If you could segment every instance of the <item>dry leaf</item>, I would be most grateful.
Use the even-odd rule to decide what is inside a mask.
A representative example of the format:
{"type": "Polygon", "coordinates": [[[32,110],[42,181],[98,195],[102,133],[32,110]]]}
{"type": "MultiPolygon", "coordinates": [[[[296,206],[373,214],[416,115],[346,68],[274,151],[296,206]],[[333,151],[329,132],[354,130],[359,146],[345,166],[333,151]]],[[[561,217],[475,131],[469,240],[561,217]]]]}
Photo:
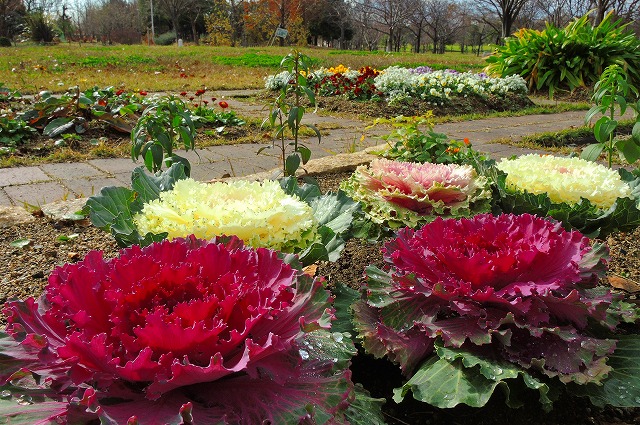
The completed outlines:
{"type": "Polygon", "coordinates": [[[315,276],[318,266],[317,264],[312,264],[303,268],[303,272],[311,276],[315,276]]]}
{"type": "Polygon", "coordinates": [[[625,291],[633,293],[640,292],[640,285],[639,283],[623,277],[615,275],[608,277],[609,284],[614,288],[621,289],[625,291]]]}

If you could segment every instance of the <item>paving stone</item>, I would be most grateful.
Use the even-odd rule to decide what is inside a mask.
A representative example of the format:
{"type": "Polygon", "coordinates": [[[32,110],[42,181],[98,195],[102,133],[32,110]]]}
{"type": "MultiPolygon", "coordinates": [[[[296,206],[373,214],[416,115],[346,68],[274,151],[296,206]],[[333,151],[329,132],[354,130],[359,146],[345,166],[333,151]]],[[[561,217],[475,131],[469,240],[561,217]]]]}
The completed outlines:
{"type": "Polygon", "coordinates": [[[86,198],[79,198],[69,201],[56,201],[42,206],[42,211],[44,215],[53,220],[69,220],[74,215],[82,210],[86,203],[86,198]]]}
{"type": "Polygon", "coordinates": [[[198,181],[209,181],[219,177],[217,171],[215,171],[213,167],[207,164],[201,164],[193,165],[193,162],[190,177],[198,181]]]}
{"type": "Polygon", "coordinates": [[[77,196],[88,197],[99,193],[102,188],[108,186],[123,186],[123,182],[113,177],[97,177],[99,178],[87,179],[66,180],[61,183],[77,196]]]}
{"type": "Polygon", "coordinates": [[[52,179],[38,167],[17,167],[13,168],[8,168],[0,169],[0,187],[3,187],[13,185],[18,185],[51,180],[52,179]]]}
{"type": "Polygon", "coordinates": [[[44,182],[25,185],[11,186],[5,187],[4,189],[15,205],[21,206],[24,203],[38,207],[51,202],[74,197],[67,188],[56,182],[44,182]]]}
{"type": "Polygon", "coordinates": [[[131,175],[133,170],[131,170],[132,171],[118,173],[114,174],[114,178],[115,178],[120,182],[122,182],[118,185],[126,187],[131,187],[131,175]]]}
{"type": "Polygon", "coordinates": [[[8,206],[12,205],[11,201],[7,194],[6,194],[2,188],[0,188],[0,206],[8,206]]]}
{"type": "Polygon", "coordinates": [[[56,179],[63,180],[75,180],[94,177],[103,176],[106,174],[87,163],[56,163],[54,164],[42,164],[40,167],[44,172],[56,179]]]}
{"type": "Polygon", "coordinates": [[[141,161],[135,162],[130,159],[126,158],[115,158],[113,159],[99,159],[89,160],[88,163],[97,168],[106,172],[106,173],[114,175],[122,173],[131,173],[133,169],[143,164],[141,161]]]}

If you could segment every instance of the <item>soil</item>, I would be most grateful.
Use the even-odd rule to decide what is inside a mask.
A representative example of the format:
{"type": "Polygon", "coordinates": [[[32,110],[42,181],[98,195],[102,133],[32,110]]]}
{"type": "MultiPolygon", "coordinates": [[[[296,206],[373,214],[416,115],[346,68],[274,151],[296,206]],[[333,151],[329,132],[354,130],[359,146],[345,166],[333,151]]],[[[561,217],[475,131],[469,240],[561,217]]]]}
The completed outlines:
{"type": "MultiPolygon", "coordinates": [[[[118,254],[118,247],[111,236],[92,226],[86,221],[75,222],[51,221],[41,216],[33,223],[0,228],[0,304],[11,298],[25,298],[29,296],[39,296],[44,290],[48,276],[53,268],[64,263],[80,261],[90,250],[102,250],[106,259],[118,254]],[[24,238],[30,242],[24,247],[13,246],[11,242],[24,238]]],[[[518,409],[508,409],[501,394],[498,390],[488,404],[480,409],[461,406],[450,409],[439,409],[414,400],[409,396],[399,406],[390,400],[382,407],[389,425],[425,425],[429,424],[494,425],[511,423],[519,425],[548,424],[628,425],[640,423],[640,409],[598,408],[591,405],[587,399],[564,394],[550,413],[543,413],[534,394],[525,407],[518,409]]],[[[635,293],[640,288],[635,282],[640,282],[640,230],[630,233],[620,233],[608,239],[611,255],[610,272],[601,284],[627,288],[626,297],[629,301],[637,302],[635,293]]],[[[353,239],[347,245],[338,262],[320,264],[316,273],[327,277],[329,287],[339,281],[358,289],[363,283],[363,271],[366,266],[372,264],[382,267],[381,245],[353,239]]],[[[362,353],[354,358],[352,368],[354,381],[361,383],[375,396],[391,400],[392,389],[400,386],[403,380],[398,367],[385,360],[375,359],[362,353]]],[[[323,191],[334,190],[347,173],[316,176],[323,191]]]]}
{"type": "Polygon", "coordinates": [[[316,98],[318,107],[329,112],[351,113],[358,116],[391,118],[399,115],[410,116],[422,115],[430,111],[436,116],[472,114],[511,111],[518,111],[524,108],[534,106],[534,104],[528,97],[510,95],[504,98],[489,95],[485,98],[473,97],[462,98],[454,97],[441,105],[434,105],[419,99],[411,99],[401,102],[390,104],[384,101],[354,101],[341,97],[320,97],[316,98]]]}

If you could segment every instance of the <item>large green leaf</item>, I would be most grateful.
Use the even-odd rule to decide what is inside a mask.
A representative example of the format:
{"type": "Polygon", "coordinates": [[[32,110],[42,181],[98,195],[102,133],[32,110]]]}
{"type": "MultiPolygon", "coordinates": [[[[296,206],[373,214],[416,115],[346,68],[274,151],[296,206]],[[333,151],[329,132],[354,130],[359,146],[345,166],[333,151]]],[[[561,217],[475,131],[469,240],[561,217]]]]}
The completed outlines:
{"type": "Polygon", "coordinates": [[[336,193],[330,192],[323,196],[314,199],[309,203],[314,212],[314,216],[320,224],[329,227],[337,234],[343,234],[349,231],[355,214],[360,210],[360,204],[346,195],[343,191],[340,190],[336,193]]]}
{"type": "Polygon", "coordinates": [[[620,139],[614,144],[619,151],[621,158],[626,161],[630,164],[634,164],[640,157],[640,143],[630,137],[629,139],[620,139]]]}
{"type": "Polygon", "coordinates": [[[305,183],[301,185],[298,185],[296,178],[291,176],[280,179],[279,183],[285,192],[290,195],[294,195],[298,196],[301,200],[309,204],[316,198],[322,196],[322,193],[317,183],[305,183]]]}
{"type": "Polygon", "coordinates": [[[571,385],[572,393],[583,396],[588,396],[593,404],[598,406],[611,405],[619,407],[640,407],[640,336],[636,335],[619,336],[616,350],[609,358],[607,363],[613,369],[601,385],[590,384],[586,385],[571,385]]]}
{"type": "Polygon", "coordinates": [[[595,162],[599,157],[603,150],[605,145],[601,143],[593,143],[584,148],[580,156],[584,160],[595,162]]]}
{"type": "Polygon", "coordinates": [[[337,193],[330,192],[323,195],[317,183],[310,182],[299,185],[294,177],[287,177],[280,180],[280,185],[286,193],[297,196],[303,201],[309,204],[313,210],[314,216],[318,223],[319,242],[308,247],[300,254],[301,261],[306,265],[318,260],[337,261],[341,252],[344,248],[345,240],[349,233],[355,215],[360,209],[359,203],[354,201],[341,191],[337,193]]]}
{"type": "Polygon", "coordinates": [[[155,175],[151,175],[146,172],[144,167],[138,167],[133,170],[131,178],[133,190],[136,192],[138,201],[142,203],[146,203],[159,197],[160,192],[171,190],[177,181],[187,178],[184,165],[181,163],[174,163],[171,167],[159,174],[155,175]]]}
{"type": "Polygon", "coordinates": [[[355,393],[355,398],[348,407],[345,413],[345,417],[350,425],[383,425],[386,423],[381,411],[381,406],[385,403],[386,399],[378,399],[370,397],[367,391],[362,388],[360,384],[356,384],[354,391],[355,393]]]}
{"type": "Polygon", "coordinates": [[[611,120],[608,116],[604,116],[598,119],[594,127],[594,135],[597,141],[601,143],[607,142],[613,133],[617,126],[617,120],[611,120]]]}
{"type": "Polygon", "coordinates": [[[43,136],[53,137],[57,136],[65,132],[70,129],[74,127],[74,122],[73,118],[63,117],[53,119],[44,129],[43,132],[43,136]]]}
{"type": "MultiPolygon", "coordinates": [[[[393,400],[399,403],[410,391],[415,399],[422,401],[441,408],[449,408],[464,404],[474,407],[482,407],[488,402],[495,389],[500,385],[506,392],[509,397],[511,393],[507,381],[517,379],[521,376],[527,388],[538,390],[543,407],[547,410],[551,407],[551,401],[547,395],[549,387],[513,364],[484,358],[461,349],[451,349],[443,347],[436,342],[436,354],[427,359],[419,368],[415,374],[400,388],[394,390],[393,400]]],[[[520,404],[507,396],[507,404],[514,407],[520,404]]]]}
{"type": "Polygon", "coordinates": [[[133,190],[122,187],[104,187],[99,194],[91,197],[87,200],[86,207],[89,211],[90,220],[95,226],[111,233],[121,247],[125,247],[135,244],[145,246],[155,241],[163,240],[168,234],[164,233],[157,235],[150,233],[143,236],[139,234],[133,220],[133,215],[142,210],[144,203],[158,198],[160,192],[171,189],[177,180],[186,178],[183,164],[174,164],[173,166],[156,176],[150,175],[145,172],[143,167],[136,168],[132,174],[132,184],[133,190]]]}
{"type": "Polygon", "coordinates": [[[332,331],[347,333],[353,338],[356,334],[352,320],[353,313],[351,307],[353,303],[360,299],[361,293],[351,288],[340,282],[335,282],[331,293],[334,295],[334,300],[333,304],[335,311],[336,320],[332,324],[332,331]]]}
{"type": "Polygon", "coordinates": [[[134,201],[136,195],[134,191],[123,187],[103,187],[99,194],[88,198],[86,205],[89,209],[89,216],[93,225],[106,231],[111,231],[114,227],[120,233],[129,233],[136,229],[132,226],[132,218],[129,204],[134,201]]]}
{"type": "Polygon", "coordinates": [[[498,383],[486,378],[476,370],[465,368],[460,360],[452,362],[434,355],[421,365],[417,372],[401,388],[395,389],[393,398],[396,403],[400,403],[410,391],[414,398],[440,408],[449,408],[464,404],[475,407],[485,406],[498,383]]]}

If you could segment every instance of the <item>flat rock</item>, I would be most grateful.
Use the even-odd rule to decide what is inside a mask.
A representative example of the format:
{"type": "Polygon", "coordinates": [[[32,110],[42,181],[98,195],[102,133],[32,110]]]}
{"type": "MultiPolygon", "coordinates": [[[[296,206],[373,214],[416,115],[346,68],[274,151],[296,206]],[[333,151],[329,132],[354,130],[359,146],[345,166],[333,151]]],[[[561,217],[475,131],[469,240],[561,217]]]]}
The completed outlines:
{"type": "Polygon", "coordinates": [[[25,209],[21,207],[0,206],[0,227],[8,227],[13,225],[24,224],[35,221],[35,217],[29,212],[25,209]]]}
{"type": "Polygon", "coordinates": [[[63,220],[78,219],[73,216],[83,208],[87,200],[86,198],[78,198],[78,199],[63,201],[59,201],[46,204],[41,207],[43,214],[47,217],[53,220],[63,220]]]}

